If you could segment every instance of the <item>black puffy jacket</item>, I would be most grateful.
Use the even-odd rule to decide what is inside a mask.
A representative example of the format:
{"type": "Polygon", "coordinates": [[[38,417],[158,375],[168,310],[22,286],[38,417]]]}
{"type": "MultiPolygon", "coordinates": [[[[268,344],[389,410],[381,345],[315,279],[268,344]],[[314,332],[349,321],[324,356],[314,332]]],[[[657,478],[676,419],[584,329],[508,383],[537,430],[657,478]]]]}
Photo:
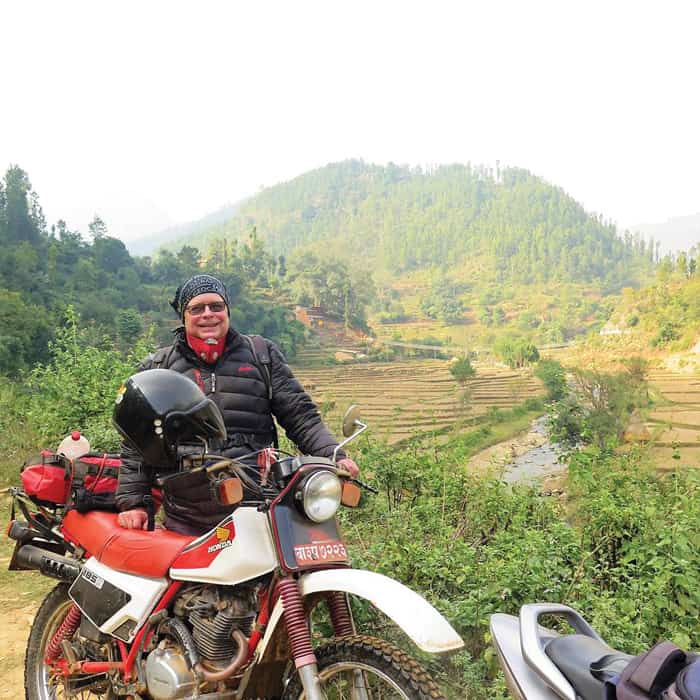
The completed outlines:
{"type": "MultiPolygon", "coordinates": [[[[138,370],[144,370],[159,367],[183,373],[197,383],[221,410],[227,430],[227,444],[223,454],[235,458],[271,445],[274,438],[273,415],[289,437],[304,454],[331,457],[338,441],[323,423],[317,407],[293,374],[279,348],[272,341],[266,340],[269,349],[272,399],[268,396],[268,388],[248,342],[236,331],[230,329],[225,352],[213,366],[201,361],[187,344],[183,330],[178,329],[174,344],[148,357],[138,370]]],[[[214,526],[233,509],[212,501],[207,484],[200,489],[189,489],[186,494],[168,497],[165,502],[166,526],[171,529],[192,534],[202,532],[214,526]]],[[[124,445],[122,449],[123,460],[116,497],[118,509],[126,510],[143,506],[143,497],[148,494],[158,465],[144,465],[136,452],[124,445]]],[[[339,450],[338,457],[346,456],[339,450]]]]}

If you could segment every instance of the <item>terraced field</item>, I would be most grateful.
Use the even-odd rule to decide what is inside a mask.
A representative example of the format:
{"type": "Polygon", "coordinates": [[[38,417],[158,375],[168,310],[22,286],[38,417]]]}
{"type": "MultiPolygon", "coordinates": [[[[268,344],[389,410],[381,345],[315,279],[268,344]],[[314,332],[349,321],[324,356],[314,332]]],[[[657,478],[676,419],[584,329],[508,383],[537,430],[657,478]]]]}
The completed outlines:
{"type": "Polygon", "coordinates": [[[646,425],[650,432],[653,442],[652,452],[656,463],[661,469],[672,469],[680,465],[700,467],[700,376],[660,369],[651,372],[649,378],[651,384],[660,396],[657,406],[649,415],[646,425]]]}
{"type": "Polygon", "coordinates": [[[543,394],[540,382],[530,374],[492,366],[476,366],[477,374],[466,386],[466,400],[462,400],[463,391],[449,373],[447,362],[443,360],[415,360],[403,362],[338,365],[322,367],[301,367],[294,369],[297,375],[319,406],[332,427],[336,426],[344,410],[351,404],[360,404],[364,418],[370,423],[374,435],[393,443],[411,436],[416,432],[447,429],[486,412],[491,408],[509,408],[531,397],[543,394]]]}

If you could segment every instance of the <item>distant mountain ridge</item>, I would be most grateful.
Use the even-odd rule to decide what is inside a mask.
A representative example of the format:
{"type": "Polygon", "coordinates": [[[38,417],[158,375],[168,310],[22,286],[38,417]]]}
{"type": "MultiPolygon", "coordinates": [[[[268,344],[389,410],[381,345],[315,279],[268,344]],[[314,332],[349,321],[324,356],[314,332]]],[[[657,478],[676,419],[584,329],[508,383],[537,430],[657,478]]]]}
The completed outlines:
{"type": "Polygon", "coordinates": [[[619,238],[614,225],[586,212],[581,205],[561,189],[519,168],[496,170],[470,165],[447,165],[428,170],[395,165],[378,166],[351,159],[317,169],[263,191],[242,203],[232,218],[166,245],[172,251],[185,242],[206,254],[209,247],[223,240],[246,240],[253,228],[273,253],[286,255],[299,249],[323,256],[347,257],[349,252],[361,255],[363,266],[397,275],[420,269],[451,267],[478,259],[482,270],[493,278],[533,283],[554,279],[581,281],[597,280],[613,286],[633,284],[653,266],[654,248],[641,235],[619,238]]]}
{"type": "Polygon", "coordinates": [[[132,255],[141,256],[151,255],[162,246],[170,247],[177,246],[178,241],[184,241],[180,244],[185,245],[186,239],[203,231],[210,230],[213,226],[231,219],[236,213],[240,203],[226,205],[197,220],[169,227],[144,237],[129,241],[124,241],[127,248],[132,255]]]}
{"type": "Polygon", "coordinates": [[[640,224],[628,227],[630,231],[637,231],[652,237],[660,243],[662,252],[669,253],[688,250],[692,247],[700,245],[700,213],[692,215],[673,217],[663,223],[645,224],[640,224]]]}

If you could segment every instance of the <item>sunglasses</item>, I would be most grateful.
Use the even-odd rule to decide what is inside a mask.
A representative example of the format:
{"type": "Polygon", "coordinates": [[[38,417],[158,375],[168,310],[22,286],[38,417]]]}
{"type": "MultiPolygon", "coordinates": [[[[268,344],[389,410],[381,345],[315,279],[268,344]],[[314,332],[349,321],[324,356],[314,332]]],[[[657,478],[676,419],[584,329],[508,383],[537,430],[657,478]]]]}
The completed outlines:
{"type": "Polygon", "coordinates": [[[195,304],[185,309],[191,316],[198,316],[203,314],[206,308],[209,308],[210,312],[217,313],[224,311],[226,308],[226,302],[219,301],[203,304],[195,304]]]}

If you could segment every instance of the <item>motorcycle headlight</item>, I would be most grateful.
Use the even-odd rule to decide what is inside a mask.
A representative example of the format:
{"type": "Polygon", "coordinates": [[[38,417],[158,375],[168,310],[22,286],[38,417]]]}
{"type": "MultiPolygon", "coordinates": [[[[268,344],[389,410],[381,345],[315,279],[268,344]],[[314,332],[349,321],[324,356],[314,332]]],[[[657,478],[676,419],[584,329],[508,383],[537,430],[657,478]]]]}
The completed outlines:
{"type": "Polygon", "coordinates": [[[305,515],[311,520],[318,523],[327,521],[333,517],[337,511],[341,501],[342,487],[340,480],[334,473],[327,471],[320,471],[313,474],[303,482],[296,494],[296,498],[301,504],[305,515]]]}

